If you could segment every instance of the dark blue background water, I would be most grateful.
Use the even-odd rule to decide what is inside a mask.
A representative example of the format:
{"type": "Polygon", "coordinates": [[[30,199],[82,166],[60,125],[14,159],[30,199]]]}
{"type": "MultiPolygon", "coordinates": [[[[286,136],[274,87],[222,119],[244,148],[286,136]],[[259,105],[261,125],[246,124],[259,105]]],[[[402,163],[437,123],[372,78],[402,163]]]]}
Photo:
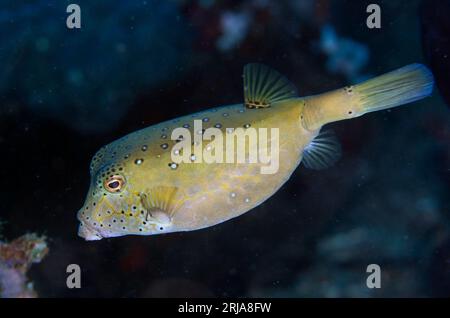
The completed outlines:
{"type": "Polygon", "coordinates": [[[71,1],[22,1],[0,2],[0,147],[1,151],[0,218],[4,223],[3,237],[10,240],[28,231],[48,235],[50,251],[42,263],[34,265],[29,275],[41,297],[108,296],[135,297],[168,296],[409,297],[446,296],[450,295],[450,188],[450,115],[442,96],[447,96],[445,71],[448,67],[448,0],[438,11],[436,1],[394,1],[376,1],[382,8],[382,29],[373,31],[366,26],[366,6],[373,1],[306,0],[196,1],[80,1],[82,27],[78,30],[66,29],[66,7],[71,1]],[[440,87],[431,98],[398,109],[370,114],[360,118],[331,125],[342,142],[343,158],[331,169],[315,172],[300,167],[285,186],[265,203],[239,218],[201,231],[146,237],[126,237],[87,243],[77,236],[76,212],[82,205],[89,182],[88,168],[91,157],[98,148],[130,132],[164,120],[215,106],[242,101],[242,67],[249,62],[261,62],[276,68],[296,84],[301,95],[310,95],[341,87],[413,62],[421,62],[432,66],[440,87]],[[82,290],[66,289],[66,266],[71,263],[79,264],[83,271],[82,290]],[[366,287],[366,266],[372,263],[380,264],[382,271],[382,289],[372,291],[366,287]]]}

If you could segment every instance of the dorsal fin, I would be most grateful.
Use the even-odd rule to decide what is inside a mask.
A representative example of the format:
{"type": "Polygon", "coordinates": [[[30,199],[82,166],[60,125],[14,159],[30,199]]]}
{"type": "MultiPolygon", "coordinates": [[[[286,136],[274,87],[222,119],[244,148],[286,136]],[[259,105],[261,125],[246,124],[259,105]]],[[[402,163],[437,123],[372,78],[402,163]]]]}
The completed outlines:
{"type": "Polygon", "coordinates": [[[292,98],[297,96],[297,92],[295,87],[291,82],[278,72],[262,64],[254,63],[245,65],[244,70],[244,90],[245,106],[248,108],[263,108],[270,107],[273,103],[287,99],[292,98]]]}

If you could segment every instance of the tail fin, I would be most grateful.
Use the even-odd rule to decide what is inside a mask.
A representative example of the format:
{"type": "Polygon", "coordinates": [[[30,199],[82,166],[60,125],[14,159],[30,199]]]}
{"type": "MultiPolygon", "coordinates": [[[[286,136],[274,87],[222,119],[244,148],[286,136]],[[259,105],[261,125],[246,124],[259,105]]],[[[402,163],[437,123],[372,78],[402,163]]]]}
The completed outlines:
{"type": "Polygon", "coordinates": [[[305,100],[305,106],[303,112],[303,124],[307,129],[312,130],[318,129],[327,123],[357,117],[370,112],[391,108],[413,102],[429,96],[432,92],[434,83],[433,76],[429,69],[423,65],[419,64],[412,64],[386,74],[379,76],[357,85],[316,96],[307,97],[305,100]]]}
{"type": "Polygon", "coordinates": [[[418,64],[412,64],[391,72],[367,81],[359,85],[355,86],[355,92],[360,96],[359,101],[365,112],[371,112],[390,108],[413,102],[429,96],[432,92],[434,82],[432,73],[424,65],[418,64]]]}

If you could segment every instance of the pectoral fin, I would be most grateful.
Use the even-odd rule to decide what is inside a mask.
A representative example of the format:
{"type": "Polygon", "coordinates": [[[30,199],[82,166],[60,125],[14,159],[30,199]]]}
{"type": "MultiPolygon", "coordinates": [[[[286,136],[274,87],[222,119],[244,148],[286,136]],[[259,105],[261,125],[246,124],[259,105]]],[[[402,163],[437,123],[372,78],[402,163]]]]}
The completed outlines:
{"type": "Polygon", "coordinates": [[[322,131],[304,148],[303,153],[303,158],[302,162],[305,167],[310,169],[319,170],[327,168],[331,166],[340,158],[341,154],[341,147],[339,142],[334,132],[330,130],[325,130],[327,131],[322,131]]]}
{"type": "Polygon", "coordinates": [[[177,187],[163,186],[159,186],[150,189],[140,194],[141,202],[143,206],[147,211],[146,220],[152,222],[163,225],[164,224],[170,224],[174,215],[183,202],[183,198],[179,192],[177,187]]]}

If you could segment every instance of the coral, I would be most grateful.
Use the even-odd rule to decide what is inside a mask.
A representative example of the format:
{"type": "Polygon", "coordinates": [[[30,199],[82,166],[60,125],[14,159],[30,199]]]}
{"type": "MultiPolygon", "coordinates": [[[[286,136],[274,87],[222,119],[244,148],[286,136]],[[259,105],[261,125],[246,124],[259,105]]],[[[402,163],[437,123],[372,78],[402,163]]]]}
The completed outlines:
{"type": "Polygon", "coordinates": [[[26,234],[8,243],[0,242],[0,297],[5,298],[32,298],[37,297],[37,293],[34,291],[33,284],[28,281],[26,274],[33,263],[38,263],[48,254],[48,249],[45,237],[40,237],[35,234],[26,234]]]}

